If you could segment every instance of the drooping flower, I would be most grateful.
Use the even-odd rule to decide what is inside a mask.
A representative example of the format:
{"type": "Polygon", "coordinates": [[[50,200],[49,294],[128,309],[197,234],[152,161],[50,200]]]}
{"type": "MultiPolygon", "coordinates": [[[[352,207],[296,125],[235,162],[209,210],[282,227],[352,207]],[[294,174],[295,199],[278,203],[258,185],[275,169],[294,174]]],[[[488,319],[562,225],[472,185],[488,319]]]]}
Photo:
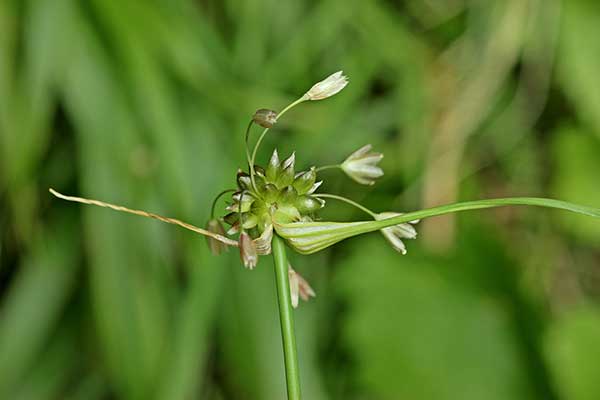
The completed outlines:
{"type": "MultiPolygon", "coordinates": [[[[392,247],[403,255],[407,253],[406,247],[402,239],[415,239],[417,236],[417,232],[413,225],[419,222],[418,219],[407,223],[403,223],[382,229],[381,231],[384,236],[392,246],[392,247]]],[[[375,219],[379,221],[402,215],[401,213],[389,212],[384,212],[382,213],[376,214],[375,219]]]]}
{"type": "MultiPolygon", "coordinates": [[[[218,255],[227,250],[227,245],[220,241],[213,238],[214,237],[207,236],[206,239],[210,250],[213,255],[218,255]]],[[[213,218],[207,223],[206,230],[213,233],[223,236],[225,236],[225,231],[223,226],[218,219],[213,218]]]]}
{"type": "Polygon", "coordinates": [[[255,244],[249,235],[245,231],[241,231],[239,238],[240,257],[245,268],[252,269],[257,266],[258,258],[257,250],[255,244]]]}
{"type": "Polygon", "coordinates": [[[344,74],[343,76],[343,71],[338,71],[325,79],[319,82],[312,86],[310,90],[301,98],[307,100],[319,100],[327,98],[332,96],[336,94],[342,90],[348,83],[348,79],[344,74]]]}
{"type": "Polygon", "coordinates": [[[367,144],[350,155],[340,166],[343,171],[351,178],[360,184],[369,185],[373,185],[376,179],[384,175],[383,171],[380,167],[376,166],[383,157],[383,153],[371,152],[372,146],[367,144]]]}
{"type": "Polygon", "coordinates": [[[307,302],[311,297],[316,297],[316,294],[312,288],[305,279],[292,268],[290,264],[288,264],[288,278],[290,287],[291,299],[293,308],[297,308],[299,304],[299,298],[307,302]]]}

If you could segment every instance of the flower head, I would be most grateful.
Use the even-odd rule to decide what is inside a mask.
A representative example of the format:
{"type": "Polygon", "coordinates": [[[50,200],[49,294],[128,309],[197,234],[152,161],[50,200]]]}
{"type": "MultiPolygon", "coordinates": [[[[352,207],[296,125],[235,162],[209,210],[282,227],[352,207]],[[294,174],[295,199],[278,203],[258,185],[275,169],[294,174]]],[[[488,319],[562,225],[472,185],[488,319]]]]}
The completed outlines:
{"type": "Polygon", "coordinates": [[[327,98],[332,96],[341,91],[348,83],[348,79],[344,74],[343,76],[343,71],[338,71],[325,79],[313,85],[311,89],[303,96],[303,99],[308,100],[319,100],[327,98]]]}
{"type": "Polygon", "coordinates": [[[368,185],[372,185],[375,183],[375,179],[384,175],[383,171],[380,167],[376,166],[383,157],[383,153],[371,152],[372,146],[367,144],[350,155],[341,165],[341,169],[352,179],[361,184],[368,185]]]}
{"type": "MultiPolygon", "coordinates": [[[[407,223],[403,223],[382,229],[381,231],[384,236],[392,246],[397,251],[404,255],[407,251],[402,239],[415,239],[417,236],[417,232],[413,225],[419,222],[418,219],[407,223]]],[[[401,213],[389,212],[383,212],[376,215],[375,219],[378,221],[402,215],[401,213]]]]}
{"type": "MultiPolygon", "coordinates": [[[[212,237],[207,236],[206,239],[210,250],[213,255],[218,255],[227,250],[227,245],[220,241],[212,237]]],[[[223,236],[225,236],[225,231],[221,222],[217,219],[212,218],[207,224],[206,230],[213,233],[223,236]]]]}
{"type": "Polygon", "coordinates": [[[299,304],[299,298],[307,302],[311,297],[316,297],[316,293],[314,291],[305,279],[299,274],[288,264],[288,276],[290,288],[292,304],[293,308],[297,308],[299,304]]]}
{"type": "Polygon", "coordinates": [[[246,268],[252,269],[257,266],[258,259],[257,250],[255,244],[249,235],[245,231],[241,231],[239,238],[240,257],[243,263],[246,268]]]}

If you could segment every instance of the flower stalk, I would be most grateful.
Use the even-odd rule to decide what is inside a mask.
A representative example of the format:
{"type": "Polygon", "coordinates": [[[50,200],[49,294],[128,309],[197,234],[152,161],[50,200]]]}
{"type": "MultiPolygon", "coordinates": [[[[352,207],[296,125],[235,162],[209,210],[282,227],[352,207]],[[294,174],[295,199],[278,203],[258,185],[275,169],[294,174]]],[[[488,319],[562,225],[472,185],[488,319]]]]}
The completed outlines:
{"type": "Polygon", "coordinates": [[[276,235],[273,236],[273,254],[279,311],[283,348],[286,380],[287,386],[288,400],[301,400],[299,370],[295,334],[292,301],[288,273],[288,263],[284,241],[276,235]]]}

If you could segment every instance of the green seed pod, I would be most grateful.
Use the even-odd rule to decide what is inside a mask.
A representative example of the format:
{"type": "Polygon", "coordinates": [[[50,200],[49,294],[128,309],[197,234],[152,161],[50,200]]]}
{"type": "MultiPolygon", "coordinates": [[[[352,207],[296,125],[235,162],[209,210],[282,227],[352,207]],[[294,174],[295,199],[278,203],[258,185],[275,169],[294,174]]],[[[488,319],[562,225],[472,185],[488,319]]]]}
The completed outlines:
{"type": "Polygon", "coordinates": [[[277,149],[276,148],[273,152],[265,172],[266,180],[269,182],[275,182],[280,171],[280,161],[278,155],[277,149]]]}
{"type": "Polygon", "coordinates": [[[294,180],[294,172],[293,165],[290,165],[281,172],[278,177],[276,181],[276,183],[277,187],[282,188],[292,184],[294,180]]]}
{"type": "Polygon", "coordinates": [[[300,195],[305,194],[311,189],[314,184],[316,180],[316,174],[315,169],[313,166],[310,170],[299,173],[293,182],[293,186],[300,195]]]}
{"type": "Polygon", "coordinates": [[[260,109],[255,112],[253,117],[253,121],[257,124],[265,128],[270,128],[276,123],[277,119],[277,114],[275,111],[267,109],[260,109]]]}
{"type": "Polygon", "coordinates": [[[320,209],[324,206],[325,202],[321,199],[309,196],[304,195],[297,198],[294,204],[300,213],[311,213],[316,211],[320,209]]]}

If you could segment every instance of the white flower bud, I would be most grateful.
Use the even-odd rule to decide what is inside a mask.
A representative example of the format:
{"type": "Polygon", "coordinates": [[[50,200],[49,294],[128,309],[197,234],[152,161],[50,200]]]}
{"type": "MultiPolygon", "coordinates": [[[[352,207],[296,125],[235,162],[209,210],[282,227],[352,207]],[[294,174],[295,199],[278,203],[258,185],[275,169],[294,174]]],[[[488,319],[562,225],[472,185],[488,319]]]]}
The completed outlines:
{"type": "Polygon", "coordinates": [[[338,71],[330,76],[314,85],[303,97],[303,99],[308,100],[319,100],[324,99],[330,97],[334,95],[343,89],[348,83],[348,78],[342,74],[344,71],[338,71]]]}
{"type": "Polygon", "coordinates": [[[383,153],[371,152],[372,145],[367,144],[350,155],[341,165],[341,169],[352,179],[361,184],[368,185],[372,185],[375,183],[375,179],[384,175],[383,171],[380,167],[376,166],[383,157],[383,153]]]}

